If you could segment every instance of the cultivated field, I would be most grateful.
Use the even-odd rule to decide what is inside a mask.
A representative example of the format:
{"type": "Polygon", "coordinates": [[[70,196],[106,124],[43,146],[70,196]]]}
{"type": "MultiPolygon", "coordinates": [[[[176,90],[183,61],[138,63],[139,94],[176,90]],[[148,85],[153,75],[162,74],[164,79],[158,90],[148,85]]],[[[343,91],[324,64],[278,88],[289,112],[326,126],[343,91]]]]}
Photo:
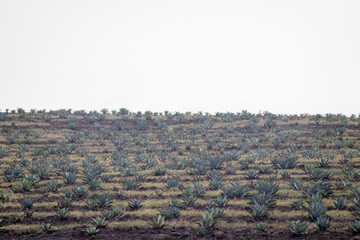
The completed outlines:
{"type": "Polygon", "coordinates": [[[66,239],[70,238],[121,239],[194,239],[198,238],[223,239],[355,239],[360,229],[360,172],[360,118],[356,116],[345,117],[340,114],[314,115],[275,115],[268,112],[253,114],[248,112],[207,114],[203,113],[132,113],[125,109],[110,112],[105,109],[91,112],[66,110],[26,112],[22,109],[0,113],[0,238],[27,238],[66,239]]]}

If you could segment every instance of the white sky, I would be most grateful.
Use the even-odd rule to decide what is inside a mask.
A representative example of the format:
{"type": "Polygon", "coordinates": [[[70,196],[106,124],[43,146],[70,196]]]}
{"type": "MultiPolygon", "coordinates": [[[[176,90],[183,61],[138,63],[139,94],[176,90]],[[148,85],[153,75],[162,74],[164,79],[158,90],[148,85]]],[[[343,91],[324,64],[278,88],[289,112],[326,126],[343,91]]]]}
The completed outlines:
{"type": "Polygon", "coordinates": [[[184,0],[144,1],[102,1],[0,0],[0,108],[51,109],[64,108],[98,110],[105,107],[110,110],[124,107],[134,111],[168,111],[238,112],[245,109],[254,113],[266,110],[275,113],[360,113],[360,1],[313,1],[268,1],[184,0]]]}

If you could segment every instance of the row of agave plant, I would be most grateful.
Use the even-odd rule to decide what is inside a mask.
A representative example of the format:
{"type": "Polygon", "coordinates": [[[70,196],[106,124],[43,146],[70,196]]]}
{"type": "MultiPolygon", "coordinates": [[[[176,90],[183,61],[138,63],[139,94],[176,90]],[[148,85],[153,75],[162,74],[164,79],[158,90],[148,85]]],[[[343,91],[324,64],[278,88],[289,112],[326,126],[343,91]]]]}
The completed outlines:
{"type": "MultiPolygon", "coordinates": [[[[201,184],[196,182],[204,175],[209,181],[209,189],[214,190],[223,189],[223,194],[217,197],[212,208],[211,203],[207,204],[207,210],[202,217],[198,234],[203,236],[216,224],[217,220],[222,214],[222,208],[230,198],[247,196],[247,186],[235,182],[230,186],[223,186],[223,173],[219,171],[228,160],[239,160],[239,152],[231,151],[226,155],[212,156],[200,151],[198,159],[190,161],[185,158],[165,160],[164,165],[160,165],[153,157],[145,157],[141,149],[136,149],[135,162],[141,164],[139,170],[152,169],[155,176],[165,176],[167,169],[184,169],[188,167],[188,174],[194,176],[195,183],[183,190],[183,201],[185,205],[195,204],[197,199],[205,194],[205,189],[201,184]]],[[[85,148],[79,148],[75,145],[70,144],[60,146],[56,149],[46,147],[46,151],[38,151],[44,153],[44,158],[34,162],[47,161],[46,152],[52,152],[61,155],[50,164],[35,164],[31,165],[23,159],[19,162],[23,166],[28,168],[29,173],[24,173],[21,167],[9,167],[4,172],[4,180],[9,182],[20,179],[19,183],[13,186],[14,192],[29,192],[35,184],[42,180],[47,179],[53,174],[63,176],[64,185],[74,185],[79,177],[79,170],[75,166],[62,163],[67,163],[66,155],[74,151],[81,156],[87,156],[83,163],[83,174],[82,179],[87,186],[77,186],[71,191],[64,191],[64,198],[59,200],[58,205],[59,209],[56,214],[60,219],[67,219],[69,207],[73,198],[81,198],[88,195],[88,190],[93,191],[100,188],[100,181],[109,182],[114,176],[105,173],[105,166],[98,163],[94,156],[88,155],[89,151],[85,148]],[[58,171],[53,172],[49,165],[58,166],[58,171]]],[[[130,159],[126,156],[127,140],[114,137],[113,141],[119,152],[114,152],[110,155],[111,161],[110,165],[124,177],[135,176],[135,180],[131,178],[124,178],[122,184],[125,190],[136,189],[147,176],[137,173],[130,159]]],[[[258,192],[250,197],[249,210],[255,219],[265,219],[268,214],[268,209],[275,205],[276,183],[259,182],[254,185],[258,192]],[[264,190],[261,185],[275,186],[273,190],[264,190]]],[[[322,198],[327,196],[321,193],[317,200],[317,194],[309,194],[313,197],[306,196],[298,201],[299,206],[301,201],[309,203],[309,215],[311,220],[324,226],[318,229],[326,229],[326,226],[330,226],[329,221],[325,214],[322,198]],[[314,219],[310,215],[321,212],[314,219]]],[[[331,179],[332,171],[328,169],[327,158],[306,150],[303,155],[310,158],[319,157],[319,163],[315,165],[307,164],[304,169],[311,177],[315,181],[331,179]]],[[[277,169],[284,169],[281,173],[284,178],[289,177],[290,173],[287,169],[293,169],[297,163],[297,157],[293,154],[280,155],[272,159],[273,167],[277,169]]],[[[152,223],[155,228],[163,226],[166,219],[180,216],[179,205],[169,203],[169,207],[162,210],[152,223]]],[[[85,204],[91,210],[105,207],[109,204],[104,205],[102,199],[111,199],[111,193],[104,193],[93,195],[85,204]]],[[[165,140],[159,137],[160,141],[167,142],[171,151],[178,150],[174,141],[174,134],[159,121],[158,124],[164,131],[165,140]]],[[[259,172],[252,170],[246,171],[246,179],[257,179],[259,174],[276,173],[270,167],[261,167],[259,172]]],[[[156,149],[150,142],[135,140],[138,133],[134,132],[134,140],[136,144],[145,148],[147,152],[154,153],[156,149]]],[[[349,180],[355,181],[360,174],[347,165],[343,170],[349,180]]],[[[245,160],[240,160],[241,168],[247,170],[250,164],[254,163],[258,156],[249,155],[245,160]]],[[[140,131],[147,130],[147,122],[140,119],[135,119],[136,128],[140,131]]],[[[84,141],[80,135],[75,134],[67,136],[69,142],[80,144],[84,141]]],[[[166,188],[180,187],[180,181],[175,178],[168,178],[166,188]]],[[[50,181],[47,185],[48,192],[56,192],[60,185],[57,181],[50,181]]],[[[141,199],[133,199],[129,201],[129,210],[140,208],[141,204],[141,199]]],[[[216,138],[207,142],[207,147],[210,151],[215,142],[219,150],[225,149],[216,138]]],[[[287,141],[285,136],[280,136],[274,140],[274,147],[278,148],[287,141]]],[[[220,116],[226,122],[235,121],[239,117],[228,114],[220,116]]],[[[253,132],[259,131],[256,122],[250,121],[246,127],[253,132]]],[[[227,166],[224,174],[234,174],[237,169],[231,166],[227,166]]],[[[99,127],[99,133],[106,139],[111,138],[110,134],[99,127]]],[[[345,152],[343,162],[346,166],[346,160],[352,159],[351,152],[345,152]]],[[[31,217],[31,207],[24,208],[25,217],[31,217]]],[[[122,130],[124,124],[120,122],[114,122],[115,126],[118,130],[122,130]]],[[[250,142],[255,148],[259,139],[252,138],[250,142]]],[[[267,128],[273,128],[274,122],[266,121],[267,128]]],[[[95,114],[100,121],[106,116],[95,114]]],[[[346,142],[347,148],[352,148],[354,144],[346,142]]],[[[301,223],[294,222],[293,226],[305,226],[301,223]]],[[[34,147],[33,152],[37,156],[38,149],[34,147]]],[[[106,223],[106,213],[101,220],[106,223]]],[[[336,142],[337,146],[342,147],[341,142],[336,142]]],[[[293,183],[297,186],[302,185],[298,182],[293,183]]],[[[341,200],[337,199],[338,205],[341,205],[341,200]]],[[[192,148],[190,143],[188,148],[188,144],[186,150],[192,148]]],[[[245,152],[247,148],[239,148],[245,152]]],[[[69,121],[70,126],[74,121],[69,121]]],[[[30,202],[29,197],[25,202],[30,202]]],[[[159,153],[159,159],[163,158],[159,153]]],[[[355,209],[355,214],[359,211],[355,209]]]]}

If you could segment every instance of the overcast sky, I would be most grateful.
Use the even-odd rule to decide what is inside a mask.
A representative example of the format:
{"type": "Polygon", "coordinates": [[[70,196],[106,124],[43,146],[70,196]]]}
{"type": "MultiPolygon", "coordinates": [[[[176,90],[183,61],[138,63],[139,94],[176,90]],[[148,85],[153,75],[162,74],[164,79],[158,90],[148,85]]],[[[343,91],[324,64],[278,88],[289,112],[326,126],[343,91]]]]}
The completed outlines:
{"type": "Polygon", "coordinates": [[[238,112],[245,109],[254,113],[267,110],[273,113],[360,113],[360,1],[313,1],[268,1],[225,1],[168,0],[160,1],[148,0],[108,1],[72,0],[68,1],[36,0],[0,0],[0,109],[21,107],[27,109],[57,109],[64,108],[98,110],[102,108],[117,109],[124,107],[134,111],[168,111],[238,112]]]}

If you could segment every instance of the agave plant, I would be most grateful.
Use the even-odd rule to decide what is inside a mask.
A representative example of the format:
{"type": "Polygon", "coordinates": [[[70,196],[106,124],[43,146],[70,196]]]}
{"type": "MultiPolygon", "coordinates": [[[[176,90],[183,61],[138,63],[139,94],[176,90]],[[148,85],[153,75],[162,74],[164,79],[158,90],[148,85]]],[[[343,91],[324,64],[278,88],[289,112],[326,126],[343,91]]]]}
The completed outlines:
{"type": "Polygon", "coordinates": [[[191,183],[190,188],[191,193],[196,197],[198,198],[203,196],[205,193],[205,189],[202,183],[191,183]]]}
{"type": "Polygon", "coordinates": [[[224,158],[223,158],[219,156],[208,156],[207,159],[207,164],[209,168],[210,169],[212,170],[217,169],[215,170],[221,169],[224,161],[224,158]]]}
{"type": "Polygon", "coordinates": [[[104,218],[107,219],[111,219],[113,216],[113,212],[111,211],[103,211],[101,212],[104,218]]]}
{"type": "Polygon", "coordinates": [[[23,192],[24,191],[30,191],[32,188],[34,184],[34,183],[35,182],[24,179],[22,179],[20,182],[20,186],[23,192]]]}
{"type": "Polygon", "coordinates": [[[273,162],[274,167],[281,169],[292,169],[297,165],[297,161],[298,157],[296,155],[292,154],[288,155],[284,155],[279,157],[274,157],[272,160],[272,164],[273,162]]]}
{"type": "Polygon", "coordinates": [[[260,166],[260,170],[259,173],[262,174],[269,174],[274,170],[269,166],[260,166]]]}
{"type": "Polygon", "coordinates": [[[206,212],[201,214],[199,218],[200,222],[200,226],[206,229],[212,228],[217,222],[216,218],[214,218],[214,216],[213,212],[209,211],[206,212]]]}
{"type": "Polygon", "coordinates": [[[319,194],[320,195],[323,197],[325,197],[331,195],[333,192],[331,184],[327,182],[317,182],[304,187],[304,193],[306,196],[319,194]]]}
{"type": "Polygon", "coordinates": [[[245,175],[247,179],[254,179],[258,178],[258,172],[253,170],[248,170],[250,171],[246,171],[246,175],[245,175]]]}
{"type": "Polygon", "coordinates": [[[31,210],[33,206],[33,199],[29,197],[24,197],[24,198],[21,203],[22,204],[22,208],[25,213],[28,218],[32,216],[33,212],[32,210],[31,212],[31,210]]]}
{"type": "Polygon", "coordinates": [[[303,208],[304,206],[304,199],[297,199],[293,201],[290,205],[291,208],[295,210],[299,210],[303,208]]]}
{"type": "Polygon", "coordinates": [[[355,220],[352,224],[350,228],[351,231],[355,233],[360,233],[360,220],[355,220]]]}
{"type": "Polygon", "coordinates": [[[95,211],[99,206],[98,201],[95,199],[87,199],[86,204],[87,208],[92,211],[95,211]]]}
{"type": "Polygon", "coordinates": [[[65,208],[58,208],[57,213],[56,211],[56,215],[60,220],[64,220],[68,219],[69,213],[69,211],[65,208]]]}
{"type": "Polygon", "coordinates": [[[289,226],[288,227],[292,235],[299,236],[308,234],[307,228],[308,228],[309,223],[305,221],[303,222],[302,223],[299,219],[298,221],[293,221],[289,222],[289,226]]]}
{"type": "Polygon", "coordinates": [[[221,189],[224,183],[222,179],[223,178],[219,178],[215,177],[213,178],[211,178],[210,181],[210,189],[213,190],[217,190],[221,189]]]}
{"type": "Polygon", "coordinates": [[[38,177],[41,179],[39,180],[49,179],[51,175],[51,169],[49,168],[43,167],[39,167],[37,171],[38,177]]]}
{"type": "Polygon", "coordinates": [[[95,199],[97,200],[99,207],[106,207],[111,205],[113,201],[112,198],[113,200],[113,195],[109,192],[102,192],[104,193],[99,193],[95,195],[95,199]]]}
{"type": "Polygon", "coordinates": [[[100,183],[98,179],[96,178],[92,180],[87,183],[87,185],[90,191],[94,191],[98,189],[100,185],[100,183]]]}
{"type": "Polygon", "coordinates": [[[132,210],[138,210],[140,207],[141,209],[142,203],[141,199],[130,199],[128,203],[128,205],[130,209],[130,210],[134,211],[132,210]]]}
{"type": "Polygon", "coordinates": [[[180,203],[181,204],[179,199],[173,198],[174,199],[170,199],[169,202],[169,206],[172,207],[176,207],[176,208],[180,207],[180,203]]]}
{"type": "Polygon", "coordinates": [[[0,201],[3,202],[8,199],[8,195],[6,193],[0,192],[0,201]]]}
{"type": "Polygon", "coordinates": [[[45,232],[50,232],[51,230],[52,224],[50,223],[46,223],[42,225],[42,230],[45,232]]]}
{"type": "Polygon", "coordinates": [[[279,189],[279,185],[271,181],[271,182],[262,181],[258,181],[255,185],[255,189],[257,189],[259,193],[263,193],[268,194],[275,196],[279,189]]]}
{"type": "Polygon", "coordinates": [[[54,193],[58,191],[58,187],[59,183],[53,180],[50,181],[46,184],[48,185],[46,185],[49,192],[53,192],[54,193]]]}
{"type": "Polygon", "coordinates": [[[75,183],[77,176],[76,178],[76,173],[72,172],[65,172],[63,176],[63,180],[66,185],[71,185],[75,183]]]}
{"type": "Polygon", "coordinates": [[[102,181],[102,182],[107,183],[108,183],[116,176],[108,174],[105,174],[100,177],[102,181]]]}
{"type": "Polygon", "coordinates": [[[261,205],[256,202],[250,206],[250,213],[254,218],[255,219],[263,219],[267,217],[268,215],[268,207],[267,209],[266,205],[261,205]]]}
{"type": "Polygon", "coordinates": [[[178,218],[180,216],[180,212],[179,208],[175,207],[170,207],[168,208],[164,208],[160,210],[160,215],[164,217],[165,219],[165,220],[173,218],[178,218]]]}
{"type": "Polygon", "coordinates": [[[106,227],[108,223],[109,222],[107,222],[105,217],[101,218],[99,217],[95,217],[97,218],[93,218],[92,221],[94,225],[97,229],[106,227]]]}
{"type": "Polygon", "coordinates": [[[290,178],[291,174],[292,173],[288,170],[284,170],[280,173],[283,179],[284,178],[287,179],[285,178],[290,178]]]}
{"type": "Polygon", "coordinates": [[[198,236],[203,237],[208,233],[208,229],[202,226],[199,226],[197,229],[197,234],[198,236]]]}
{"type": "Polygon", "coordinates": [[[186,205],[190,206],[194,206],[197,202],[197,197],[195,195],[191,194],[184,194],[183,196],[183,200],[186,205]]]}
{"type": "Polygon", "coordinates": [[[329,161],[328,158],[322,157],[321,158],[320,156],[319,161],[317,165],[319,165],[317,166],[321,168],[326,167],[329,165],[329,161]]]}
{"type": "Polygon", "coordinates": [[[123,179],[122,184],[125,190],[132,190],[136,189],[136,186],[137,188],[139,184],[133,179],[123,179]]]}
{"type": "Polygon", "coordinates": [[[322,202],[311,202],[309,208],[309,216],[312,221],[316,221],[319,217],[324,215],[326,213],[327,209],[324,203],[322,202]]]}
{"type": "Polygon", "coordinates": [[[155,166],[153,169],[155,177],[156,176],[161,176],[165,175],[166,171],[166,168],[162,166],[155,166]]]}
{"type": "Polygon", "coordinates": [[[218,198],[214,201],[216,207],[222,207],[222,208],[226,206],[229,200],[228,200],[226,196],[223,196],[220,195],[216,197],[218,198]]]}
{"type": "Polygon", "coordinates": [[[261,193],[255,193],[251,198],[250,204],[253,205],[256,203],[259,205],[263,205],[267,207],[267,208],[272,207],[274,206],[276,201],[275,202],[274,196],[268,193],[269,194],[261,193]]]}
{"type": "Polygon", "coordinates": [[[290,187],[296,190],[301,190],[303,187],[303,181],[300,179],[291,179],[289,182],[290,187]]]}
{"type": "Polygon", "coordinates": [[[82,197],[86,196],[88,191],[86,187],[80,186],[79,186],[73,189],[73,191],[74,195],[79,198],[84,198],[82,197]]]}
{"type": "Polygon", "coordinates": [[[87,228],[85,233],[90,236],[94,235],[99,232],[99,228],[98,230],[95,226],[92,226],[87,228]]]}
{"type": "Polygon", "coordinates": [[[179,180],[180,179],[175,178],[170,178],[169,180],[168,178],[166,185],[165,183],[166,188],[170,189],[171,188],[179,188],[180,185],[179,180]]]}
{"type": "Polygon", "coordinates": [[[235,167],[231,166],[227,166],[225,169],[225,174],[228,175],[235,175],[237,170],[235,167]]]}
{"type": "Polygon", "coordinates": [[[12,216],[14,224],[15,223],[19,222],[23,221],[23,220],[25,216],[26,215],[24,215],[21,213],[16,213],[16,214],[12,216]]]}
{"type": "Polygon", "coordinates": [[[267,226],[266,223],[261,222],[257,222],[259,223],[256,223],[256,229],[259,231],[264,232],[265,231],[267,226]]]}
{"type": "Polygon", "coordinates": [[[315,220],[316,225],[319,230],[327,230],[330,226],[330,222],[329,218],[322,215],[323,216],[318,217],[316,221],[315,220]]]}
{"type": "Polygon", "coordinates": [[[230,151],[229,151],[227,156],[228,156],[229,159],[233,161],[237,161],[239,159],[240,155],[238,151],[232,150],[230,151]]]}
{"type": "Polygon", "coordinates": [[[34,203],[32,198],[28,197],[24,197],[21,203],[22,205],[23,210],[30,210],[32,207],[34,203]]]}
{"type": "Polygon", "coordinates": [[[151,226],[155,229],[159,229],[163,228],[166,224],[165,219],[165,217],[159,214],[157,217],[158,218],[153,218],[153,219],[150,223],[151,226]]]}
{"type": "Polygon", "coordinates": [[[57,202],[58,208],[65,208],[70,206],[72,202],[72,198],[69,198],[65,196],[66,197],[60,198],[57,202]]]}
{"type": "Polygon", "coordinates": [[[118,206],[114,206],[111,211],[113,216],[113,217],[117,218],[122,216],[124,214],[124,210],[123,207],[118,206]]]}
{"type": "Polygon", "coordinates": [[[334,202],[335,208],[339,210],[344,210],[346,207],[346,199],[344,198],[337,198],[334,202]]]}

